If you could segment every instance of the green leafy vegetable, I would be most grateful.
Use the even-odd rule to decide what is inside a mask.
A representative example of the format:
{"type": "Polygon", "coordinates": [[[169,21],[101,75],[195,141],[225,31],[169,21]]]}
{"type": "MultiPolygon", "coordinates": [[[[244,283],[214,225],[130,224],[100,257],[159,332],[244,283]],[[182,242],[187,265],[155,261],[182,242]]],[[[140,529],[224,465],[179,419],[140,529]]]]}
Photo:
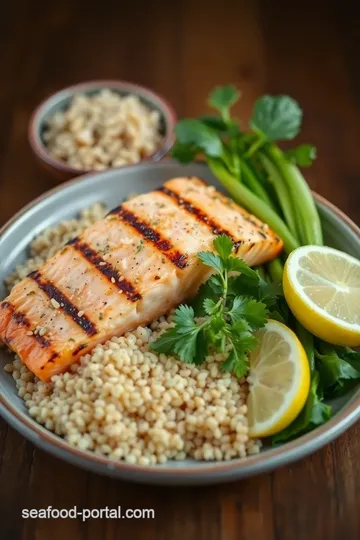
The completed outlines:
{"type": "Polygon", "coordinates": [[[299,416],[286,428],[276,435],[272,437],[272,443],[275,445],[286,442],[302,435],[325,423],[331,416],[331,407],[323,402],[320,387],[319,388],[320,377],[318,371],[313,371],[309,395],[305,405],[299,416]]]}
{"type": "Polygon", "coordinates": [[[316,149],[314,146],[306,144],[297,146],[296,148],[284,152],[285,157],[294,164],[304,167],[308,167],[312,165],[312,163],[316,158],[316,149]]]}
{"type": "Polygon", "coordinates": [[[215,130],[222,136],[232,137],[240,134],[240,128],[238,123],[230,119],[226,121],[222,118],[217,116],[202,116],[198,119],[206,126],[215,130]]]}
{"type": "Polygon", "coordinates": [[[229,111],[231,106],[239,100],[240,94],[236,87],[232,85],[228,85],[230,86],[218,87],[209,95],[208,104],[212,107],[220,112],[223,119],[227,120],[229,117],[229,111]]]}
{"type": "Polygon", "coordinates": [[[202,150],[208,155],[214,157],[220,157],[223,153],[223,145],[221,139],[218,134],[213,128],[209,127],[199,120],[195,119],[185,119],[178,122],[175,127],[175,133],[179,142],[181,143],[182,152],[184,152],[184,145],[190,145],[190,151],[195,148],[202,150]]]}
{"type": "Polygon", "coordinates": [[[269,140],[274,141],[288,139],[292,139],[297,136],[300,130],[302,119],[302,112],[297,102],[288,96],[273,96],[265,95],[255,102],[253,115],[251,121],[251,126],[254,131],[262,133],[269,140]]]}
{"type": "Polygon", "coordinates": [[[228,274],[235,272],[248,277],[253,282],[251,292],[259,297],[260,293],[256,289],[256,282],[259,289],[261,283],[259,274],[255,271],[250,269],[245,262],[232,256],[233,242],[227,235],[220,235],[214,242],[214,248],[217,252],[202,252],[198,254],[200,260],[216,272],[200,289],[192,306],[179,306],[174,315],[174,326],[162,334],[151,346],[157,352],[168,354],[176,354],[183,362],[192,363],[199,363],[214,350],[221,352],[228,351],[228,355],[220,369],[232,371],[240,378],[246,374],[248,367],[248,354],[257,345],[257,340],[252,333],[265,325],[268,315],[267,305],[251,295],[247,294],[244,287],[241,295],[234,294],[234,282],[235,277],[228,274]]]}
{"type": "Polygon", "coordinates": [[[258,301],[253,298],[241,296],[236,296],[233,300],[233,304],[231,309],[229,310],[228,314],[230,318],[233,323],[244,320],[254,329],[258,329],[264,325],[264,321],[267,317],[267,311],[266,306],[262,302],[258,301]]]}
{"type": "Polygon", "coordinates": [[[287,254],[304,243],[322,245],[322,231],[318,212],[310,189],[296,165],[309,166],[315,157],[315,148],[310,145],[301,145],[284,153],[276,146],[275,141],[294,138],[300,130],[302,119],[302,112],[297,102],[288,96],[263,96],[256,101],[250,123],[253,132],[242,132],[239,125],[230,115],[230,108],[240,96],[235,87],[230,85],[216,88],[209,96],[209,104],[219,112],[219,116],[203,116],[198,119],[186,119],[179,122],[176,128],[177,141],[172,155],[182,163],[188,163],[200,154],[204,156],[211,170],[229,192],[233,199],[270,226],[282,238],[287,254]]]}
{"type": "MultiPolygon", "coordinates": [[[[322,229],[317,207],[310,189],[299,167],[309,167],[316,156],[316,150],[312,145],[303,144],[284,152],[277,146],[276,141],[293,139],[299,132],[302,120],[302,112],[297,102],[288,96],[264,96],[256,101],[250,123],[251,131],[245,132],[230,114],[231,107],[239,96],[234,86],[217,87],[210,95],[209,104],[220,113],[185,124],[178,132],[174,154],[182,163],[203,155],[211,170],[234,200],[271,227],[282,239],[287,254],[301,245],[323,245],[322,229]]],[[[246,371],[247,356],[253,345],[253,332],[264,315],[283,322],[295,330],[307,353],[312,375],[310,392],[306,404],[298,418],[287,428],[273,438],[274,444],[292,439],[324,423],[331,415],[331,408],[322,400],[335,397],[351,389],[360,379],[360,353],[347,348],[329,345],[316,339],[299,324],[290,312],[281,289],[283,264],[279,257],[258,271],[251,269],[242,261],[229,254],[229,246],[220,244],[217,250],[222,256],[217,259],[215,255],[201,254],[203,262],[213,269],[214,273],[200,289],[192,304],[197,325],[206,324],[197,334],[196,343],[201,339],[205,350],[231,351],[222,367],[241,375],[246,371]]]]}
{"type": "Polygon", "coordinates": [[[315,354],[318,369],[320,374],[322,387],[326,396],[335,396],[347,391],[360,380],[360,353],[344,348],[331,345],[324,342],[319,342],[315,354]]]}
{"type": "MultiPolygon", "coordinates": [[[[214,248],[219,255],[221,260],[226,263],[230,260],[239,260],[232,257],[230,258],[234,246],[232,241],[230,237],[226,235],[220,235],[214,240],[213,244],[214,248]]],[[[243,260],[242,262],[246,265],[246,264],[243,260]]]]}
{"type": "Polygon", "coordinates": [[[174,146],[171,152],[173,158],[179,161],[180,163],[185,164],[192,162],[195,158],[199,152],[199,149],[194,145],[188,144],[184,144],[177,141],[174,146]]]}

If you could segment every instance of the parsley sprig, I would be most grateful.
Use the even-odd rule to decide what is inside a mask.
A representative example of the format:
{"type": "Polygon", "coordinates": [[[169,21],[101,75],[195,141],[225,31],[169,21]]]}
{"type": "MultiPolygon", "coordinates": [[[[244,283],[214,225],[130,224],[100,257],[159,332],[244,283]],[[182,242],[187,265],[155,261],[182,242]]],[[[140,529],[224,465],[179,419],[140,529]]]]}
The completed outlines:
{"type": "Polygon", "coordinates": [[[258,345],[254,332],[265,325],[269,314],[269,308],[275,303],[276,293],[265,286],[265,282],[255,270],[249,268],[246,262],[233,255],[233,242],[227,235],[221,235],[215,239],[213,244],[215,252],[199,252],[198,257],[204,265],[210,267],[214,272],[200,290],[192,305],[180,305],[176,310],[174,316],[174,326],[162,334],[151,346],[156,352],[167,354],[175,354],[185,363],[201,364],[211,352],[229,352],[221,367],[222,371],[230,371],[240,378],[248,371],[248,353],[258,345]]]}

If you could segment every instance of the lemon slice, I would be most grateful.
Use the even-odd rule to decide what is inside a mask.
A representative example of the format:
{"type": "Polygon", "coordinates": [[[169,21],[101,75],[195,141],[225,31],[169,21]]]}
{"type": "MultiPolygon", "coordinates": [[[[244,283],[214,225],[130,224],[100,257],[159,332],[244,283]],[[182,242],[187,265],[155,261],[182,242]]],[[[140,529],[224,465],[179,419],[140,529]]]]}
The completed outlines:
{"type": "Polygon", "coordinates": [[[330,343],[347,346],[360,346],[360,261],[349,255],[330,247],[304,246],[297,249],[290,254],[285,265],[283,283],[285,297],[292,312],[302,325],[313,334],[330,343]]]}
{"type": "Polygon", "coordinates": [[[281,323],[270,319],[265,327],[259,330],[256,334],[259,339],[259,343],[256,349],[249,354],[249,364],[250,368],[248,377],[249,391],[247,402],[248,410],[249,436],[254,437],[264,437],[273,435],[286,427],[298,416],[306,401],[310,386],[310,372],[309,363],[303,347],[294,332],[281,323]]]}

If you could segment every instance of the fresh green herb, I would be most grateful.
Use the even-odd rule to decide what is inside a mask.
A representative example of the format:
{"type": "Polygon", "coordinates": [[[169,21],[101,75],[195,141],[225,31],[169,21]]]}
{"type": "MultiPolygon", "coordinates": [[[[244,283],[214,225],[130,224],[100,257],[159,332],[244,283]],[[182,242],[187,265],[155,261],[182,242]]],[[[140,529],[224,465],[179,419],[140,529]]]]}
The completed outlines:
{"type": "Polygon", "coordinates": [[[233,281],[235,277],[228,274],[241,272],[258,277],[258,273],[249,268],[246,263],[232,255],[233,243],[227,235],[221,235],[213,242],[216,253],[210,252],[201,252],[197,255],[203,263],[213,269],[215,273],[200,289],[193,306],[182,305],[177,308],[174,317],[174,326],[161,335],[151,346],[157,352],[168,354],[176,354],[183,362],[199,364],[203,362],[206,356],[213,351],[222,352],[228,351],[228,356],[221,366],[222,370],[231,371],[239,377],[245,376],[248,368],[248,354],[258,344],[253,332],[265,325],[268,314],[266,304],[249,295],[244,294],[245,290],[241,295],[234,294],[235,290],[233,281]]]}
{"type": "Polygon", "coordinates": [[[264,96],[256,101],[250,123],[252,132],[242,132],[239,125],[230,115],[230,107],[239,99],[239,94],[234,86],[217,87],[210,95],[208,103],[219,112],[219,116],[202,116],[197,119],[184,119],[179,121],[175,129],[177,139],[172,155],[182,163],[188,163],[203,153],[211,170],[229,192],[233,199],[268,224],[282,238],[287,254],[302,244],[322,244],[322,233],[320,220],[315,203],[310,190],[297,165],[308,166],[315,157],[315,148],[309,145],[302,145],[284,153],[276,146],[275,141],[294,138],[300,130],[302,118],[302,112],[297,102],[288,96],[264,96]]]}
{"type": "Polygon", "coordinates": [[[230,110],[231,106],[237,102],[240,97],[240,93],[234,85],[228,85],[230,86],[218,87],[209,95],[208,104],[213,108],[219,111],[223,120],[226,122],[230,119],[230,110]]]}
{"type": "Polygon", "coordinates": [[[251,119],[251,127],[254,131],[263,135],[269,140],[274,141],[288,139],[292,139],[297,136],[300,130],[302,119],[302,112],[297,102],[288,96],[273,96],[265,95],[256,101],[254,107],[253,115],[251,119]]]}
{"type": "Polygon", "coordinates": [[[321,425],[331,418],[331,407],[322,401],[323,396],[322,395],[320,385],[320,377],[318,371],[313,371],[309,395],[303,409],[297,418],[285,429],[272,438],[272,443],[275,445],[286,442],[297,437],[304,434],[321,425]]]}
{"type": "Polygon", "coordinates": [[[285,157],[294,164],[304,167],[308,167],[312,165],[312,163],[316,158],[316,148],[311,145],[304,144],[298,146],[293,149],[284,152],[285,157]]]}
{"type": "Polygon", "coordinates": [[[190,149],[195,148],[202,150],[208,155],[214,157],[220,157],[223,153],[223,148],[221,139],[216,130],[207,126],[201,121],[194,119],[186,119],[177,123],[175,130],[176,136],[182,145],[190,145],[190,149]]]}
{"type": "Polygon", "coordinates": [[[140,240],[138,246],[137,244],[136,253],[137,254],[143,249],[144,245],[144,241],[142,240],[140,240]]]}
{"type": "Polygon", "coordinates": [[[325,342],[319,341],[316,349],[315,356],[321,379],[321,383],[324,391],[325,397],[332,397],[343,394],[360,381],[360,353],[352,350],[341,347],[335,347],[325,342]]]}
{"type": "MultiPolygon", "coordinates": [[[[172,155],[182,163],[188,163],[200,156],[204,156],[212,172],[219,180],[234,200],[270,226],[282,239],[287,254],[301,245],[312,244],[323,245],[322,228],[317,208],[310,189],[298,167],[308,167],[316,157],[316,150],[312,145],[303,144],[284,152],[277,146],[276,141],[289,140],[297,136],[301,128],[302,112],[297,102],[288,96],[263,96],[256,101],[250,122],[251,131],[242,131],[239,124],[230,114],[230,109],[240,96],[234,86],[218,87],[209,96],[208,104],[219,112],[218,116],[202,116],[198,119],[184,119],[179,122],[176,129],[177,140],[172,155]]],[[[284,442],[307,432],[328,420],[332,410],[323,400],[338,396],[353,387],[360,379],[360,353],[344,347],[337,347],[318,341],[298,323],[290,312],[281,289],[283,261],[279,258],[256,270],[248,268],[242,261],[232,262],[233,256],[226,257],[229,247],[225,244],[219,247],[224,250],[219,257],[213,254],[200,255],[203,261],[216,271],[200,289],[191,306],[191,315],[195,328],[204,327],[192,331],[196,336],[195,358],[199,358],[200,348],[207,352],[210,347],[219,350],[229,349],[229,354],[222,367],[240,374],[246,372],[246,356],[254,345],[252,341],[257,319],[264,317],[264,309],[269,317],[282,321],[295,330],[307,353],[312,375],[310,392],[303,410],[291,425],[273,438],[274,444],[284,442]],[[251,319],[254,306],[255,321],[251,319]],[[265,307],[259,309],[259,302],[265,307]]],[[[176,323],[171,335],[178,340],[181,333],[176,323]]]]}
{"type": "Polygon", "coordinates": [[[33,290],[31,291],[29,291],[26,295],[26,296],[30,296],[35,295],[35,291],[33,290]]]}

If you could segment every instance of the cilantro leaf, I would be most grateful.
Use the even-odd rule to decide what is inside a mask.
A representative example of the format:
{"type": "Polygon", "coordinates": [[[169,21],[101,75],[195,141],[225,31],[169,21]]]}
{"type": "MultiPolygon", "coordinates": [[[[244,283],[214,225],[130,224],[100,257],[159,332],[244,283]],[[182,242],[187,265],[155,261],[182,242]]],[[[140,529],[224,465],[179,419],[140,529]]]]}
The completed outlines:
{"type": "Polygon", "coordinates": [[[240,97],[240,93],[234,85],[227,85],[229,86],[217,87],[211,92],[209,96],[208,103],[211,107],[219,111],[222,115],[224,119],[227,119],[229,115],[229,110],[233,104],[237,102],[240,97]]]}
{"type": "Polygon", "coordinates": [[[217,275],[212,275],[205,283],[201,285],[196,296],[192,301],[191,304],[197,317],[202,317],[206,315],[204,308],[204,303],[205,299],[210,299],[217,303],[222,291],[222,284],[219,280],[217,275]]]}
{"type": "Polygon", "coordinates": [[[225,260],[229,258],[232,252],[233,248],[233,242],[229,236],[225,234],[220,234],[222,235],[217,236],[213,243],[214,248],[221,258],[225,260]]]}
{"type": "Polygon", "coordinates": [[[257,346],[257,338],[248,332],[240,333],[234,332],[233,327],[230,331],[232,348],[226,360],[221,364],[221,371],[232,371],[237,377],[241,378],[247,373],[248,367],[248,353],[257,346]]]}
{"type": "Polygon", "coordinates": [[[250,332],[251,328],[248,322],[244,319],[239,319],[231,325],[231,333],[234,334],[240,334],[246,332],[250,332]]]}
{"type": "Polygon", "coordinates": [[[205,265],[210,267],[214,269],[220,274],[222,274],[224,270],[224,265],[222,260],[219,256],[212,252],[198,252],[198,257],[205,265]]]}
{"type": "Polygon", "coordinates": [[[154,350],[159,353],[170,354],[174,351],[175,346],[181,337],[178,333],[176,327],[168,328],[155,342],[150,343],[150,348],[154,350]]]}
{"type": "Polygon", "coordinates": [[[194,318],[195,315],[192,307],[187,305],[181,305],[175,310],[174,317],[175,327],[178,328],[179,333],[185,333],[190,330],[197,328],[194,318]]]}
{"type": "Polygon", "coordinates": [[[326,422],[331,417],[332,411],[331,407],[322,401],[323,396],[319,388],[320,378],[318,371],[314,371],[312,377],[309,395],[303,409],[297,418],[286,428],[279,433],[272,437],[272,443],[275,445],[291,440],[312,430],[326,422]]]}
{"type": "Polygon", "coordinates": [[[307,167],[312,165],[312,161],[316,159],[316,147],[306,144],[297,146],[296,148],[284,152],[285,157],[294,164],[296,164],[303,167],[307,167]]]}
{"type": "Polygon", "coordinates": [[[205,313],[209,315],[213,315],[216,311],[217,309],[217,305],[215,301],[213,299],[209,298],[205,298],[203,302],[203,306],[205,313]]]}
{"type": "Polygon", "coordinates": [[[232,307],[228,314],[231,319],[233,323],[235,323],[243,319],[255,330],[264,326],[267,320],[267,310],[265,304],[256,300],[252,298],[241,296],[235,296],[232,307]]]}
{"type": "Polygon", "coordinates": [[[196,364],[199,360],[197,356],[197,341],[199,333],[199,329],[187,333],[186,339],[182,339],[177,341],[174,346],[174,351],[184,363],[194,363],[196,364]]]}
{"type": "Polygon", "coordinates": [[[226,335],[225,331],[226,323],[221,313],[216,313],[211,319],[209,327],[207,329],[207,334],[211,343],[212,343],[217,351],[222,352],[225,350],[226,340],[226,335]]]}
{"type": "Polygon", "coordinates": [[[207,282],[200,287],[198,293],[191,306],[181,304],[174,313],[174,327],[169,329],[159,337],[157,341],[150,346],[155,350],[167,354],[175,354],[184,362],[199,364],[203,361],[210,350],[220,352],[229,351],[228,357],[220,369],[232,371],[235,375],[242,377],[248,370],[248,354],[257,344],[258,340],[253,334],[254,330],[264,326],[267,316],[267,307],[264,303],[249,295],[249,291],[244,291],[244,295],[233,294],[235,284],[229,272],[241,272],[240,277],[250,282],[255,293],[260,296],[259,288],[261,281],[258,272],[249,268],[245,261],[232,256],[233,244],[231,238],[226,235],[221,235],[214,240],[213,246],[217,253],[211,252],[200,252],[197,257],[206,265],[213,269],[216,273],[210,276],[207,282]],[[195,316],[202,317],[201,321],[195,320],[195,316]]]}
{"type": "Polygon", "coordinates": [[[209,353],[209,346],[210,344],[207,335],[206,329],[202,329],[199,333],[197,339],[197,350],[195,358],[193,362],[194,364],[199,365],[200,365],[205,361],[206,357],[209,353]]]}
{"type": "Polygon", "coordinates": [[[243,260],[239,258],[234,257],[230,257],[226,262],[226,268],[229,272],[232,271],[236,271],[241,273],[256,281],[258,281],[258,276],[257,272],[249,267],[247,263],[243,260]]]}
{"type": "Polygon", "coordinates": [[[196,363],[198,355],[198,337],[201,330],[201,326],[197,325],[194,319],[194,311],[191,306],[181,305],[176,310],[174,316],[175,326],[169,329],[160,336],[156,341],[151,344],[151,348],[156,351],[162,353],[167,354],[176,353],[183,362],[196,363]]]}
{"type": "Polygon", "coordinates": [[[302,112],[300,107],[296,101],[288,96],[281,95],[275,96],[265,95],[255,102],[253,113],[250,124],[252,129],[265,135],[269,140],[274,141],[287,139],[288,140],[292,139],[298,135],[301,126],[302,118],[302,112]]]}
{"type": "Polygon", "coordinates": [[[246,355],[242,353],[239,354],[237,350],[234,347],[229,353],[228,357],[222,364],[220,370],[223,372],[227,371],[235,373],[239,378],[243,377],[246,373],[248,368],[248,361],[246,355]]]}
{"type": "Polygon", "coordinates": [[[181,120],[175,125],[175,132],[178,142],[182,145],[192,145],[204,151],[208,155],[212,157],[221,157],[223,153],[223,143],[217,132],[203,123],[199,120],[190,118],[181,120]]]}

